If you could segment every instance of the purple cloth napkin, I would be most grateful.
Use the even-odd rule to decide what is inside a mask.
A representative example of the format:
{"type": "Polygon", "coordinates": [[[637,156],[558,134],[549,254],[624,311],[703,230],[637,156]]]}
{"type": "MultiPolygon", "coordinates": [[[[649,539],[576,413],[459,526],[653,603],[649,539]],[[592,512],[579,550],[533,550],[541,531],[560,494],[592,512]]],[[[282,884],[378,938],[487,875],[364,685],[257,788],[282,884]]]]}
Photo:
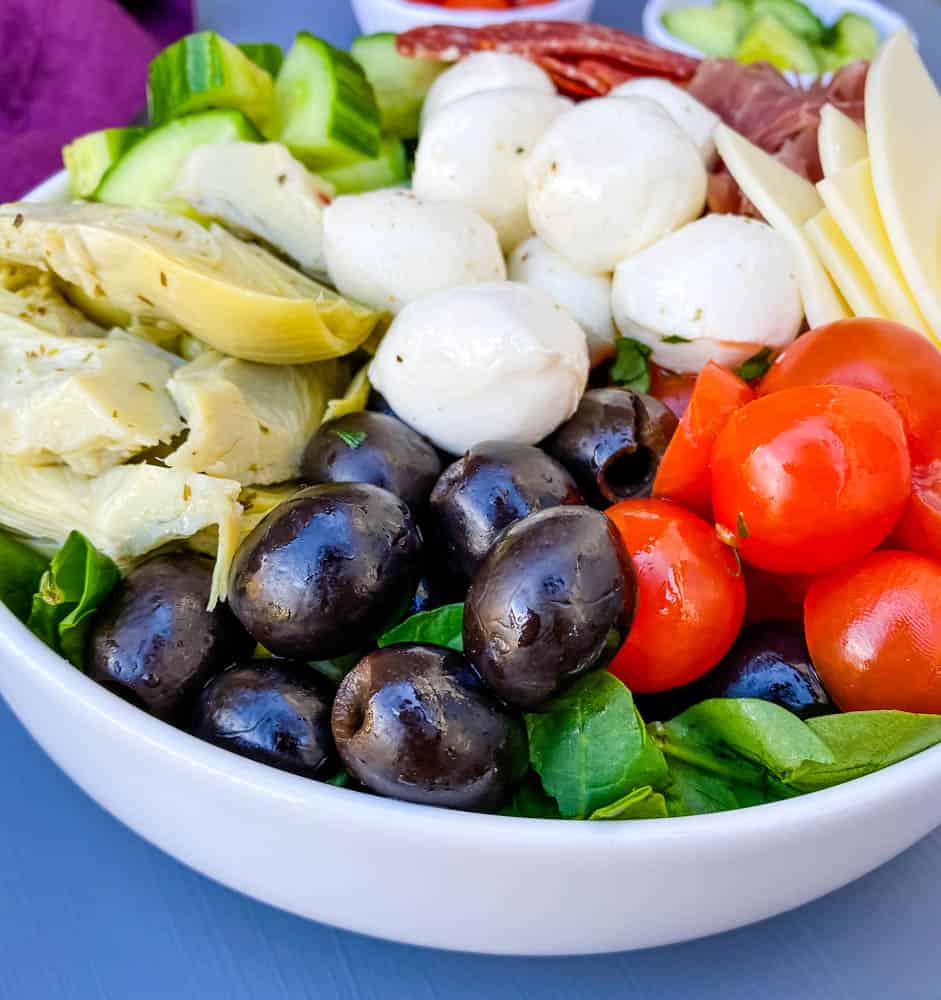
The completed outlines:
{"type": "Polygon", "coordinates": [[[145,108],[147,63],[163,46],[192,29],[192,0],[167,0],[127,3],[140,20],[115,0],[0,0],[0,202],[18,198],[61,167],[61,147],[77,135],[101,128],[125,125],[145,108]]]}

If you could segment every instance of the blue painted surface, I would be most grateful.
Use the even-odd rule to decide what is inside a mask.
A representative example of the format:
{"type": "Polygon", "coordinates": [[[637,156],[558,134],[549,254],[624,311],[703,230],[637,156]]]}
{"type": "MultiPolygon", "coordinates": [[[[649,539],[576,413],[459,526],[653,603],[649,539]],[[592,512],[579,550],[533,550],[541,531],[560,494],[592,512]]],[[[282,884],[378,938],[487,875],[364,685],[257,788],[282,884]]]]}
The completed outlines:
{"type": "MultiPolygon", "coordinates": [[[[84,796],[53,766],[0,702],[0,1000],[392,1000],[530,1000],[597,1000],[609,997],[666,1000],[863,1000],[888,997],[910,1000],[941,999],[941,832],[936,833],[880,871],[821,901],[766,923],[708,940],[647,952],[580,959],[538,960],[461,956],[382,943],[306,922],[265,907],[201,878],[135,837],[84,796]]],[[[344,0],[276,0],[266,5],[244,0],[202,0],[202,22],[243,39],[287,38],[301,25],[347,42],[354,28],[344,0]]],[[[915,22],[936,74],[941,76],[941,53],[929,47],[941,41],[941,8],[932,0],[898,3],[915,22]]],[[[634,0],[601,0],[600,18],[627,26],[637,23],[634,0]]],[[[794,850],[813,850],[813,844],[794,844],[794,850]]]]}

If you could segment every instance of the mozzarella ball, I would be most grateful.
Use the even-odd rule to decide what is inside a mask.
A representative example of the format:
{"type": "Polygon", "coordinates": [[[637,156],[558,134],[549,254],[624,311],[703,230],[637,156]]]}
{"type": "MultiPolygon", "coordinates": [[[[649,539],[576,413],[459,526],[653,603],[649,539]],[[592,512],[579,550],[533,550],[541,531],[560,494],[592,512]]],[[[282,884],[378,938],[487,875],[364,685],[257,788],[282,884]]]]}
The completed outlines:
{"type": "Polygon", "coordinates": [[[659,105],[683,130],[694,143],[708,168],[716,158],[714,131],[720,120],[714,112],[692,96],[685,90],[668,81],[653,77],[644,77],[627,81],[612,89],[607,96],[616,98],[637,97],[650,99],[659,105]]]}
{"type": "Polygon", "coordinates": [[[522,57],[511,53],[484,51],[468,55],[438,77],[428,92],[423,105],[421,119],[423,124],[437,111],[446,105],[474,93],[493,90],[513,88],[533,90],[552,95],[557,92],[549,75],[537,65],[522,57]]]}
{"type": "Polygon", "coordinates": [[[457,202],[473,208],[497,230],[504,251],[508,252],[531,232],[527,210],[527,190],[522,169],[526,157],[556,118],[572,106],[565,98],[532,90],[506,89],[472,94],[444,107],[430,118],[422,134],[417,152],[412,184],[417,196],[430,200],[457,202]]]}
{"type": "Polygon", "coordinates": [[[409,302],[442,289],[506,279],[506,269],[496,231],[473,210],[462,205],[422,201],[408,190],[387,189],[337,198],[324,212],[324,248],[328,272],[335,287],[342,293],[376,309],[397,313],[409,302]]]}
{"type": "Polygon", "coordinates": [[[394,320],[369,367],[369,379],[399,417],[448,453],[461,454],[480,441],[491,440],[536,444],[574,414],[587,383],[589,366],[585,335],[568,313],[542,291],[506,281],[440,292],[408,305],[394,320]]]}
{"type": "Polygon", "coordinates": [[[706,200],[707,174],[701,158],[691,140],[660,106],[645,98],[591,99],[564,113],[548,128],[523,167],[529,187],[529,216],[537,235],[581,270],[598,273],[612,271],[619,262],[701,215],[706,200]]]}
{"type": "Polygon", "coordinates": [[[591,274],[577,270],[568,261],[545,244],[539,237],[533,236],[519,245],[509,258],[509,276],[511,281],[542,289],[567,310],[585,332],[592,367],[614,354],[615,331],[611,307],[612,280],[608,274],[591,274]]]}
{"type": "Polygon", "coordinates": [[[612,298],[615,321],[622,334],[649,345],[655,363],[677,372],[697,372],[710,360],[726,367],[735,367],[765,347],[781,349],[794,340],[802,324],[803,312],[794,251],[786,238],[763,222],[734,215],[711,215],[689,225],[619,265],[615,273],[612,298]]]}

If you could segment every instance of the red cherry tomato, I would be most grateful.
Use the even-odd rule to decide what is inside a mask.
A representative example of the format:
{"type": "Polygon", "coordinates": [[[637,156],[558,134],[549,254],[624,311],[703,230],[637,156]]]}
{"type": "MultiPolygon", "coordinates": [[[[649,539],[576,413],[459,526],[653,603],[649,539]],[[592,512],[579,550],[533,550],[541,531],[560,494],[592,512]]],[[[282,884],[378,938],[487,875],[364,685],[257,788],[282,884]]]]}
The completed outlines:
{"type": "Polygon", "coordinates": [[[813,583],[805,600],[805,632],[814,665],[834,702],[844,711],[887,709],[941,714],[941,562],[911,552],[879,551],[813,583]]]}
{"type": "Polygon", "coordinates": [[[897,413],[876,394],[860,389],[835,386],[814,386],[781,391],[759,399],[736,412],[718,437],[712,457],[713,507],[721,537],[737,547],[745,560],[761,569],[782,574],[815,574],[833,569],[870,552],[890,534],[911,496],[911,468],[902,423],[897,413]]]}
{"type": "Polygon", "coordinates": [[[913,494],[904,514],[893,535],[893,540],[898,546],[936,558],[941,560],[941,458],[924,466],[912,468],[913,494]]]}
{"type": "Polygon", "coordinates": [[[746,592],[745,626],[776,621],[786,621],[801,622],[803,617],[803,602],[808,588],[815,578],[804,576],[786,576],[768,573],[745,564],[743,569],[746,592]]]}
{"type": "Polygon", "coordinates": [[[608,509],[607,514],[620,534],[632,558],[637,576],[636,612],[630,634],[608,668],[636,693],[661,692],[693,681],[713,668],[729,649],[740,631],[745,610],[745,590],[740,568],[732,551],[718,540],[711,525],[694,514],[670,502],[654,500],[626,500],[608,509]]]}
{"type": "Polygon", "coordinates": [[[710,519],[712,514],[712,489],[710,463],[713,446],[719,434],[733,413],[755,398],[755,394],[746,383],[730,372],[710,361],[700,372],[687,408],[661,462],[653,487],[653,496],[672,500],[710,519]]]}
{"type": "Polygon", "coordinates": [[[696,375],[691,373],[674,373],[662,368],[654,363],[649,363],[650,385],[649,394],[663,403],[671,410],[678,419],[682,418],[691,398],[697,379],[696,375]]]}

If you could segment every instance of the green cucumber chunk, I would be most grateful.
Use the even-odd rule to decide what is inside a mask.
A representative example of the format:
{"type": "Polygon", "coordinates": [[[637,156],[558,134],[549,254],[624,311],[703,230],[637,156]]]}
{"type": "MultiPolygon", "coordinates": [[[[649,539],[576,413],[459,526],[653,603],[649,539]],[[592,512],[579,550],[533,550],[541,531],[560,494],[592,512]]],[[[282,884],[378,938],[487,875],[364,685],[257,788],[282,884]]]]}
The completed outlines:
{"type": "Polygon", "coordinates": [[[814,74],[819,72],[819,66],[813,49],[807,41],[790,31],[774,17],[766,16],[758,19],[751,25],[735,53],[737,59],[742,63],[768,62],[780,69],[814,74]]]}
{"type": "Polygon", "coordinates": [[[379,154],[381,133],[379,112],[373,90],[362,68],[349,54],[306,32],[300,32],[286,57],[275,86],[276,114],[268,135],[286,144],[295,156],[313,169],[338,167],[355,162],[363,157],[374,157],[379,154]]]}
{"type": "Polygon", "coordinates": [[[729,57],[734,54],[748,22],[748,9],[746,3],[725,1],[712,6],[694,6],[674,9],[664,14],[662,20],[665,27],[672,35],[710,57],[729,57]]]}
{"type": "Polygon", "coordinates": [[[195,147],[207,144],[240,141],[261,141],[261,135],[249,120],[240,112],[232,110],[217,110],[186,116],[154,129],[127,152],[106,174],[94,195],[95,200],[109,204],[165,208],[176,211],[189,212],[183,203],[168,202],[165,196],[174,185],[182,163],[195,147]]]}
{"type": "Polygon", "coordinates": [[[430,87],[449,64],[435,60],[404,57],[397,52],[394,33],[381,33],[359,37],[352,43],[351,54],[361,66],[374,89],[380,113],[382,131],[386,134],[404,139],[412,139],[418,136],[421,109],[430,87]]]}
{"type": "Polygon", "coordinates": [[[773,17],[794,34],[815,45],[823,42],[826,34],[825,24],[805,5],[797,0],[753,0],[752,13],[755,19],[765,16],[773,17]]]}
{"type": "Polygon", "coordinates": [[[840,17],[834,25],[831,32],[832,41],[829,47],[840,59],[842,64],[858,60],[870,60],[874,58],[881,42],[879,32],[868,18],[854,13],[846,13],[840,17]]]}
{"type": "Polygon", "coordinates": [[[276,77],[281,68],[284,58],[283,49],[279,45],[272,43],[243,43],[237,47],[253,62],[272,76],[272,78],[276,77]]]}
{"type": "Polygon", "coordinates": [[[346,166],[322,171],[320,175],[335,187],[337,194],[360,193],[407,183],[410,176],[409,161],[405,145],[401,139],[390,136],[382,140],[379,157],[365,159],[346,166]]]}
{"type": "Polygon", "coordinates": [[[71,193],[78,198],[88,198],[92,196],[107,171],[135,144],[145,135],[147,130],[142,128],[111,128],[86,134],[75,139],[62,150],[63,161],[68,173],[71,193]]]}
{"type": "Polygon", "coordinates": [[[236,109],[260,125],[268,119],[273,105],[273,77],[234,45],[210,30],[184,37],[161,52],[150,64],[148,75],[148,108],[152,124],[158,125],[180,116],[212,108],[236,109]]]}

